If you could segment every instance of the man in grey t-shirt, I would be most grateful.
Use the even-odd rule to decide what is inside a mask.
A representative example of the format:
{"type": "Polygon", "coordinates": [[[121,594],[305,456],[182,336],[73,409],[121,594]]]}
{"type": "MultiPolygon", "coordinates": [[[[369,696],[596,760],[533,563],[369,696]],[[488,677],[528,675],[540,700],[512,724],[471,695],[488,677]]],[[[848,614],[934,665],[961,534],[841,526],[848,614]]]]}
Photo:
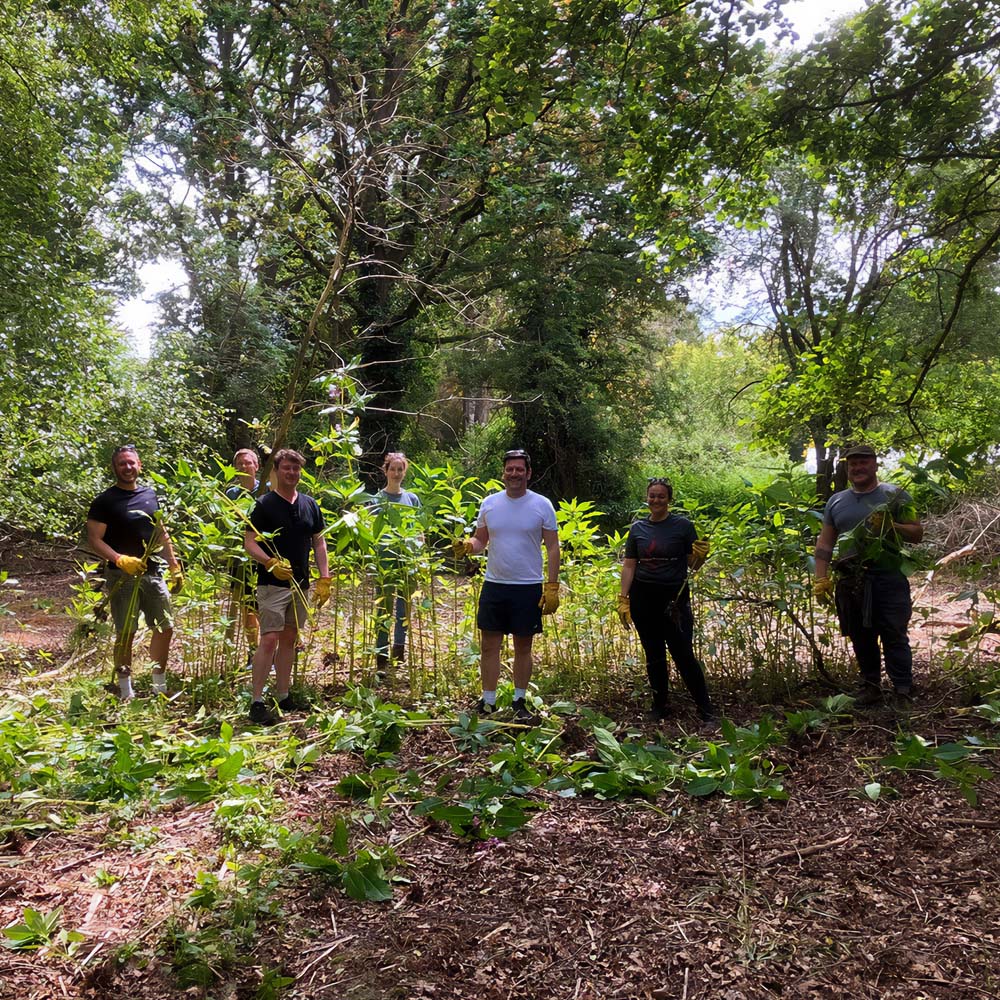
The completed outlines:
{"type": "Polygon", "coordinates": [[[505,452],[503,471],[505,490],[484,498],[473,536],[455,541],[455,556],[477,555],[488,548],[487,568],[476,619],[481,633],[481,665],[482,695],[476,707],[482,715],[494,711],[503,637],[510,633],[514,648],[514,719],[526,723],[532,719],[524,699],[532,672],[532,646],[534,635],[541,631],[541,615],[554,613],[559,603],[559,582],[560,552],[555,512],[550,500],[528,489],[531,473],[530,455],[521,449],[505,452]],[[541,547],[546,549],[547,575],[543,576],[541,547]]]}
{"type": "Polygon", "coordinates": [[[861,685],[855,697],[859,705],[873,705],[881,702],[881,661],[884,656],[886,670],[898,699],[909,700],[912,690],[912,654],[907,633],[912,607],[909,584],[902,570],[901,543],[919,543],[924,531],[911,498],[903,489],[878,482],[876,452],[868,445],[851,447],[845,455],[850,488],[833,494],[825,506],[822,527],[815,548],[816,579],[812,590],[817,598],[827,598],[834,592],[842,632],[851,639],[861,676],[861,685]],[[832,563],[838,575],[835,589],[829,573],[832,563]],[[839,538],[841,543],[834,561],[834,550],[839,538]]]}

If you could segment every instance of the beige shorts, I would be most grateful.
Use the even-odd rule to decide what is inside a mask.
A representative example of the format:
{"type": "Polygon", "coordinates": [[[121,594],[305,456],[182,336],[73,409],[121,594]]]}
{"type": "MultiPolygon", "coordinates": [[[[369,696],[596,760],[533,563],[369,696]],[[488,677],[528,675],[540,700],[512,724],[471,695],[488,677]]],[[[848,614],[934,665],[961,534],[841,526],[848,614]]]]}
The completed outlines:
{"type": "Polygon", "coordinates": [[[305,593],[298,587],[282,587],[270,585],[262,585],[257,588],[257,608],[261,633],[279,632],[290,626],[299,631],[306,625],[308,614],[308,605],[305,593]]]}

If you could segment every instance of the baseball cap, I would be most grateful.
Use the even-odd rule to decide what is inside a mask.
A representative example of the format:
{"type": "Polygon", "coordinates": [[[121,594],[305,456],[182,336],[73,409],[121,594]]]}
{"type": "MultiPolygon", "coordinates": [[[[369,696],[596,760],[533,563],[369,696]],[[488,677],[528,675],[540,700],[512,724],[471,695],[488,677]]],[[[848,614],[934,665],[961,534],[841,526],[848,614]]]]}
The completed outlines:
{"type": "Polygon", "coordinates": [[[868,458],[878,458],[875,451],[870,445],[854,445],[843,456],[845,460],[854,457],[859,458],[863,457],[868,458]]]}

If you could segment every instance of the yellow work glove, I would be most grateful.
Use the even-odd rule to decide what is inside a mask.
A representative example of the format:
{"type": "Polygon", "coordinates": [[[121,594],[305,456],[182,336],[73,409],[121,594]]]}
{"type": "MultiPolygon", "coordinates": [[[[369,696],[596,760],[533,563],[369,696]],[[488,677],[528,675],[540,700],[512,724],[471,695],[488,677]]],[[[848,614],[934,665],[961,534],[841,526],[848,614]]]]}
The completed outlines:
{"type": "Polygon", "coordinates": [[[320,577],[315,584],[313,602],[317,608],[321,608],[328,602],[331,592],[331,577],[320,577]]]}
{"type": "Polygon", "coordinates": [[[630,609],[630,601],[628,595],[623,594],[619,594],[617,600],[617,612],[622,626],[626,629],[631,629],[633,625],[630,609]]]}
{"type": "Polygon", "coordinates": [[[559,582],[550,582],[543,585],[543,592],[538,605],[543,615],[553,614],[559,607],[559,582]]]}
{"type": "Polygon", "coordinates": [[[271,557],[264,565],[265,569],[273,576],[277,579],[283,581],[290,581],[293,576],[292,568],[288,560],[280,557],[271,557]]]}
{"type": "Polygon", "coordinates": [[[168,581],[168,591],[172,594],[176,594],[180,592],[184,584],[184,574],[179,565],[169,570],[168,581]]]}
{"type": "Polygon", "coordinates": [[[452,541],[452,551],[455,559],[460,559],[465,558],[474,554],[473,543],[472,538],[459,538],[452,541]]]}
{"type": "Polygon", "coordinates": [[[813,598],[819,601],[828,602],[832,600],[834,588],[834,581],[829,577],[820,577],[815,579],[812,589],[813,598]]]}
{"type": "Polygon", "coordinates": [[[891,529],[892,521],[884,511],[874,511],[867,519],[867,526],[872,535],[881,536],[885,531],[887,523],[891,529]]]}
{"type": "Polygon", "coordinates": [[[138,557],[127,555],[121,555],[115,561],[115,565],[123,572],[131,576],[138,576],[143,574],[146,569],[146,564],[145,560],[138,557]]]}
{"type": "Polygon", "coordinates": [[[700,539],[693,542],[691,556],[689,560],[689,565],[692,570],[697,570],[705,563],[710,551],[710,542],[706,539],[700,539]]]}

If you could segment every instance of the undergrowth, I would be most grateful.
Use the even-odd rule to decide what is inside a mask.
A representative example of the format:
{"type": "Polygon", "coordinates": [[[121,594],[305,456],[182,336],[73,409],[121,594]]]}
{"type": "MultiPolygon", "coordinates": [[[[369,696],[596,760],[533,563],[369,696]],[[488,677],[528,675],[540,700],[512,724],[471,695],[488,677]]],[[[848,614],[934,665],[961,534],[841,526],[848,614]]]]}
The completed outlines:
{"type": "MultiPolygon", "coordinates": [[[[149,700],[118,707],[91,681],[64,698],[49,694],[14,698],[0,722],[0,836],[24,838],[84,826],[97,813],[107,818],[107,846],[128,843],[135,852],[153,849],[157,818],[180,802],[210,806],[217,847],[203,862],[188,893],[149,948],[128,950],[127,961],[161,959],[180,989],[207,989],[253,963],[254,946],[263,931],[281,925],[283,895],[301,880],[373,905],[391,900],[395,885],[408,882],[407,841],[431,831],[469,841],[511,837],[557,797],[589,796],[606,800],[641,800],[653,807],[665,792],[698,800],[716,794],[756,808],[791,797],[788,747],[850,723],[851,699],[839,695],[740,727],[725,719],[718,734],[649,738],[593,710],[564,701],[544,710],[539,725],[529,728],[461,711],[456,716],[439,703],[406,709],[362,687],[352,688],[338,706],[317,706],[302,723],[266,731],[240,730],[240,720],[201,712],[184,718],[179,702],[149,700]],[[286,806],[285,797],[317,768],[337,760],[342,771],[328,805],[306,818],[286,806]],[[407,739],[430,726],[447,735],[450,750],[430,757],[407,754],[407,739]],[[416,830],[403,836],[397,818],[402,809],[416,830]]],[[[918,780],[949,781],[974,805],[976,784],[992,775],[984,761],[996,743],[975,735],[940,745],[901,728],[896,751],[877,762],[858,762],[868,777],[863,793],[877,801],[882,777],[907,771],[918,780]]],[[[4,931],[6,947],[74,959],[82,937],[59,914],[28,909],[4,931]]],[[[281,969],[263,971],[274,997],[289,983],[281,969]]],[[[1000,701],[981,704],[976,713],[987,724],[1000,720],[1000,701]]]]}

